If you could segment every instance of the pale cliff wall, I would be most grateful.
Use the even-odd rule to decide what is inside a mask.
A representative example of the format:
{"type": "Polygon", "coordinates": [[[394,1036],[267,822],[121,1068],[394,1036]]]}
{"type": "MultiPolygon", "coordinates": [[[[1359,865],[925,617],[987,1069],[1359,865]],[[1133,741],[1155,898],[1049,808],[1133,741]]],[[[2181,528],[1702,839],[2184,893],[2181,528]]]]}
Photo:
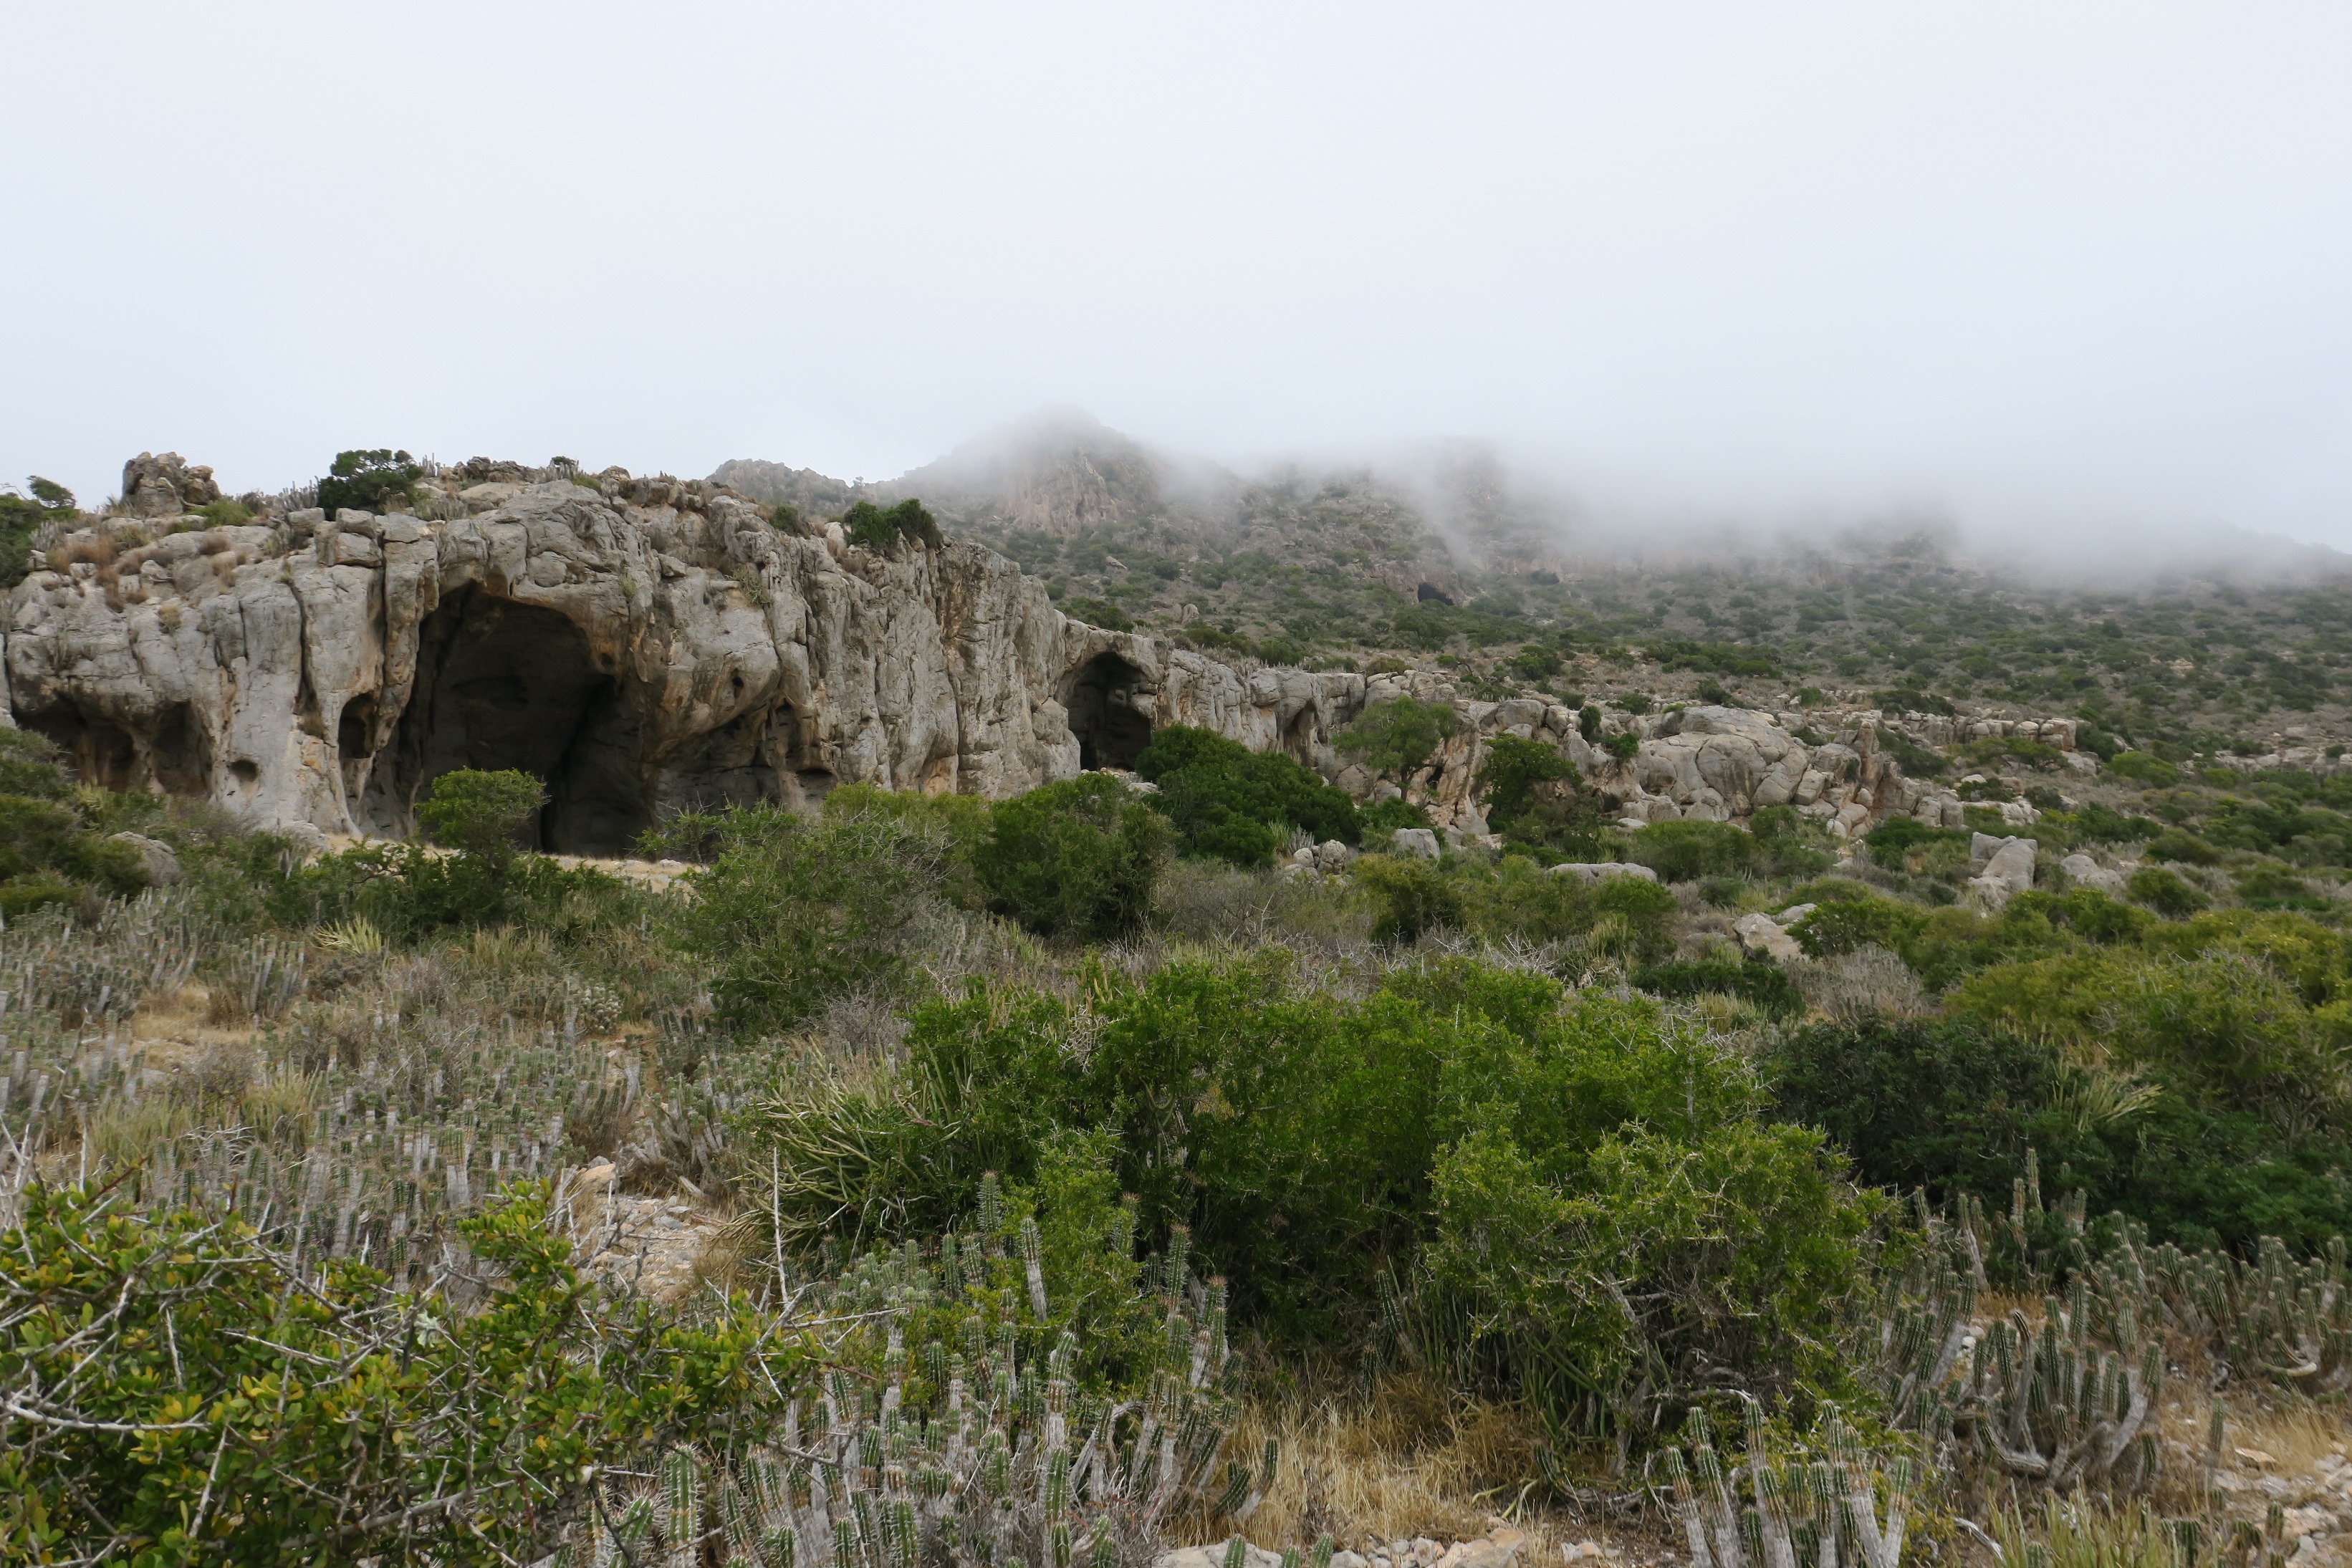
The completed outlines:
{"type": "Polygon", "coordinates": [[[882,553],[772,528],[754,504],[709,486],[608,478],[593,488],[562,481],[482,485],[439,500],[446,517],[293,510],[250,526],[203,529],[169,517],[106,521],[58,543],[56,560],[12,591],[4,643],[8,713],[67,746],[85,776],[116,786],[213,797],[252,821],[301,833],[400,832],[422,785],[451,766],[524,766],[550,780],[549,844],[609,853],[667,810],[761,798],[799,802],[842,780],[1001,797],[1099,763],[1129,762],[1156,723],[1199,723],[1253,744],[1311,747],[1361,704],[1361,678],[1282,671],[1246,676],[1202,655],[1068,621],[1012,562],[971,544],[882,553]]]}
{"type": "MultiPolygon", "coordinates": [[[[1903,775],[1874,742],[1882,715],[1811,716],[1835,733],[1798,739],[1804,718],[1715,707],[1606,721],[1641,744],[1622,761],[1584,742],[1570,710],[1549,700],[1468,701],[1430,671],[1377,676],[1233,666],[1192,651],[1070,621],[1012,561],[971,543],[875,552],[824,532],[780,532],[757,504],[719,485],[608,474],[587,481],[493,464],[487,482],[426,486],[417,512],[375,516],[266,503],[253,525],[209,528],[180,508],[219,498],[206,471],[142,454],[125,472],[137,508],[61,538],[11,596],[0,646],[0,718],[49,734],[93,781],[215,800],[248,821],[300,836],[405,832],[423,787],[452,767],[524,768],[549,782],[542,843],[580,852],[617,853],[667,812],[761,799],[801,806],[842,780],[1000,798],[1097,766],[1126,766],[1162,724],[1198,724],[1262,750],[1283,748],[1365,800],[1402,793],[1442,827],[1483,832],[1475,782],[1490,740],[1505,733],[1559,747],[1622,820],[1743,819],[1763,806],[1790,805],[1844,836],[1895,811],[1958,826],[1958,798],[1903,775]],[[1332,736],[1368,704],[1405,696],[1451,704],[1463,722],[1425,768],[1404,779],[1377,779],[1333,751],[1332,736]]],[[[1899,724],[1930,745],[2002,729],[2074,749],[2071,721],[1948,721],[1907,716],[1899,724]]]]}

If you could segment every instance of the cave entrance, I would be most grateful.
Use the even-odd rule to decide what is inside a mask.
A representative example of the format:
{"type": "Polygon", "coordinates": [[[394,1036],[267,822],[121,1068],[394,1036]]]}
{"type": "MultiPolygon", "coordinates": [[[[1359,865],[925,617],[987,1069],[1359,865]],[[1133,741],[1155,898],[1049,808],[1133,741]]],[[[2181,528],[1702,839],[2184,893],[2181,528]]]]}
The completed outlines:
{"type": "Polygon", "coordinates": [[[1088,661],[1074,678],[1066,705],[1070,729],[1079,743],[1081,768],[1129,769],[1151,740],[1151,721],[1134,706],[1135,693],[1144,679],[1141,671],[1118,654],[1105,653],[1088,661]]]}
{"type": "Polygon", "coordinates": [[[623,855],[651,820],[638,725],[609,658],[599,659],[578,627],[556,612],[493,598],[467,587],[445,599],[422,625],[415,686],[388,749],[370,775],[366,817],[376,831],[400,831],[411,825],[415,803],[439,775],[460,768],[519,769],[542,779],[549,800],[528,835],[545,852],[593,855],[623,855]]]}
{"type": "Polygon", "coordinates": [[[139,772],[137,747],[129,730],[106,719],[90,716],[76,706],[68,706],[22,716],[23,727],[48,738],[61,750],[77,781],[120,793],[133,789],[139,772]]]}

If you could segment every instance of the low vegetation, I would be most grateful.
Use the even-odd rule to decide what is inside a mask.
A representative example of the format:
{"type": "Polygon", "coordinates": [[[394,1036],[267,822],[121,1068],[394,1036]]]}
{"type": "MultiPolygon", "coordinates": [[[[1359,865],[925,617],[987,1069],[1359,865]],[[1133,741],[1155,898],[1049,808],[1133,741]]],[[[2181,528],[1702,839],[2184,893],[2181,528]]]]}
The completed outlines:
{"type": "MultiPolygon", "coordinates": [[[[1477,1521],[1490,1506],[1540,1530],[1599,1511],[1713,1555],[1735,1542],[1885,1568],[1991,1539],[2102,1556],[2077,1537],[2164,1540],[2183,1564],[2271,1540],[2197,1471],[2214,1422],[2337,1411],[2352,1375],[2343,1234],[2352,1228],[2352,955],[2329,873],[2343,852],[2332,781],[2152,770],[2042,814],[2040,850],[2134,845],[2146,862],[2120,895],[2050,875],[1993,911],[1963,897],[1970,833],[1890,822],[1850,854],[1795,812],[1619,829],[1547,747],[1489,744],[1476,784],[1496,840],[1424,855],[1297,761],[1169,727],[1127,780],[1095,773],[995,803],[840,787],[811,815],[759,806],[669,820],[640,847],[680,878],[565,868],[535,849],[541,787],[523,774],[446,773],[418,805],[420,840],[310,856],[184,804],[72,785],[44,742],[0,731],[0,964],[12,1036],[0,1099],[0,1553],[14,1562],[628,1562],[1139,1568],[1166,1542],[1250,1537],[1298,1550],[1477,1521]],[[1378,1462],[1453,1478],[1412,1503],[1347,1500],[1332,1435],[1412,1406],[1378,1462]],[[1748,951],[1733,923],[1779,913],[1801,957],[1748,951]],[[1759,1504],[1749,1525],[1714,1479],[1738,1468],[1759,1504]],[[682,1214],[702,1227],[690,1252],[654,1256],[682,1214]]],[[[1370,709],[1348,753],[1406,776],[1454,736],[1402,699],[1370,709]]],[[[2023,791],[2045,787],[2042,758],[1947,758],[2023,791]]]]}

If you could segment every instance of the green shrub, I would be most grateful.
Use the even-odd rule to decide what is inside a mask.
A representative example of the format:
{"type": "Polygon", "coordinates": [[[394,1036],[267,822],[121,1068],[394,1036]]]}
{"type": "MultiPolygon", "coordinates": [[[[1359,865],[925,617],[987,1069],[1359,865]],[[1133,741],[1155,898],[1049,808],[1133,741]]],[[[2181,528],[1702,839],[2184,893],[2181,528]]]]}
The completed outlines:
{"type": "Polygon", "coordinates": [[[1919,779],[1940,778],[1948,768],[1948,759],[1940,753],[1916,743],[1897,729],[1880,729],[1877,733],[1877,746],[1880,752],[1894,760],[1906,776],[1919,779]]]}
{"type": "Polygon", "coordinates": [[[329,475],[318,481],[317,502],[331,520],[342,507],[378,513],[390,509],[389,503],[412,504],[415,482],[424,472],[404,450],[373,449],[342,451],[333,459],[329,475]]]}
{"type": "Polygon", "coordinates": [[[2147,841],[2145,852],[2148,859],[2200,865],[2217,864],[2222,857],[2220,851],[2195,835],[2177,828],[2165,830],[2147,841]]]}
{"type": "Polygon", "coordinates": [[[1864,842],[1874,862],[1890,870],[1905,870],[1912,854],[1954,843],[1965,850],[1972,836],[1965,831],[1933,828],[1906,816],[1891,816],[1865,836],[1864,842]]]}
{"type": "Polygon", "coordinates": [[[1777,1107],[1788,1118],[1821,1128],[1853,1156],[1861,1180],[1900,1192],[1924,1187],[1938,1204],[1958,1190],[2005,1208],[2011,1182],[2030,1148],[2039,1147],[2061,1166],[2082,1152],[2073,1147],[2079,1132],[2052,1110],[2065,1064],[2056,1046],[1970,1020],[1927,1021],[1874,1019],[1860,1022],[1815,1024],[1783,1035],[1768,1051],[1764,1065],[1777,1107]]]}
{"type": "Polygon", "coordinates": [[[239,1222],[189,1212],[136,1216],[96,1191],[32,1184],[18,1224],[0,1235],[11,1268],[0,1272],[0,1384],[43,1392],[50,1422],[10,1420],[0,1453],[0,1542],[9,1561],[284,1563],[405,1559],[486,1566],[542,1557],[598,1467],[646,1469],[672,1443],[727,1442],[736,1422],[759,1430],[814,1382],[803,1352],[775,1345],[770,1319],[738,1298],[716,1301],[688,1320],[597,1291],[573,1270],[560,1228],[547,1223],[543,1189],[510,1194],[462,1223],[472,1269],[499,1281],[476,1308],[395,1292],[389,1278],[351,1260],[299,1281],[239,1222]]]}
{"type": "Polygon", "coordinates": [[[1579,734],[1588,743],[1597,742],[1601,737],[1602,711],[1596,706],[1586,704],[1580,707],[1578,717],[1579,734]]]}
{"type": "Polygon", "coordinates": [[[1325,1339],[1362,1321],[1385,1276],[1408,1286],[1404,1311],[1484,1385],[1517,1390],[1558,1418],[1601,1424],[1643,1364],[1689,1376],[1706,1360],[1766,1387],[1830,1372],[1803,1347],[1824,1340],[1859,1273],[1858,1239],[1874,1208],[1842,1182],[1815,1134],[1759,1124],[1759,1088],[1745,1060],[1644,1003],[1564,990],[1549,977],[1441,958],[1391,972],[1370,997],[1300,989],[1286,955],[1264,951],[1248,959],[1170,963],[1138,979],[1105,967],[1086,977],[1084,1009],[1048,992],[995,988],[914,1009],[899,1064],[871,1082],[783,1096],[754,1118],[750,1164],[780,1173],[774,1214],[793,1235],[916,1236],[970,1213],[989,1169],[1013,1186],[1034,1181],[1076,1134],[1099,1134],[1118,1187],[1136,1194],[1146,1244],[1183,1223],[1201,1256],[1231,1280],[1235,1314],[1283,1343],[1325,1339]]]}
{"type": "Polygon", "coordinates": [[[205,526],[209,528],[236,527],[250,524],[254,515],[251,509],[239,501],[225,497],[209,503],[196,509],[196,515],[204,518],[205,526]]]}
{"type": "Polygon", "coordinates": [[[488,771],[467,768],[446,772],[434,780],[417,811],[418,821],[436,841],[500,869],[510,864],[546,800],[544,788],[534,776],[517,770],[488,771]]]}
{"type": "Polygon", "coordinates": [[[0,913],[12,919],[45,905],[77,903],[85,890],[119,894],[133,894],[147,883],[143,862],[129,846],[113,841],[105,831],[109,799],[92,790],[75,796],[58,749],[39,735],[18,729],[0,729],[0,913]]]}
{"type": "Polygon", "coordinates": [[[2108,772],[2117,777],[2137,782],[2145,787],[2168,789],[2179,785],[2180,774],[2173,764],[2146,752],[2126,751],[2108,756],[2104,765],[2108,772]]]}
{"type": "MultiPolygon", "coordinates": [[[[1819,1134],[1799,1127],[1740,1122],[1679,1137],[1628,1128],[1567,1165],[1551,1150],[1530,1154],[1504,1123],[1479,1128],[1444,1152],[1431,1177],[1437,1223],[1426,1264],[1433,1292],[1463,1324],[1464,1353],[1493,1384],[1516,1389],[1547,1411],[1584,1413],[1616,1403],[1638,1374],[1657,1386],[1694,1390],[1719,1368],[1738,1366],[1743,1386],[1777,1400],[1801,1385],[1838,1388],[1846,1371],[1822,1333],[1857,1301],[1865,1237],[1884,1206],[1853,1190],[1819,1134]]],[[[1654,1413],[1618,1408],[1607,1424],[1633,1437],[1654,1413]]]]}
{"type": "Polygon", "coordinates": [[[1486,742],[1486,757],[1476,780],[1492,830],[1501,831],[1533,810],[1541,800],[1561,792],[1549,787],[1575,778],[1575,768],[1556,747],[1505,734],[1486,742]]]}
{"type": "Polygon", "coordinates": [[[1631,760],[1639,755],[1641,737],[1636,734],[1629,731],[1609,737],[1603,744],[1602,748],[1609,756],[1621,761],[1631,760]]]}
{"type": "Polygon", "coordinates": [[[30,546],[34,535],[47,525],[68,529],[80,520],[72,492],[37,475],[28,481],[31,497],[0,493],[0,588],[12,588],[23,580],[31,569],[30,546]]]}
{"type": "Polygon", "coordinates": [[[1131,631],[1135,624],[1133,618],[1117,604],[1103,598],[1074,597],[1060,601],[1060,607],[1066,614],[1086,624],[1117,632],[1131,631]]]}
{"type": "Polygon", "coordinates": [[[1753,870],[1759,860],[1758,842],[1748,831],[1728,823],[1700,821],[1680,821],[1650,824],[1632,833],[1625,841],[1627,859],[1650,867],[1667,882],[1694,881],[1710,875],[1735,874],[1753,870]]]}
{"type": "Polygon", "coordinates": [[[1504,735],[1488,743],[1488,754],[1478,778],[1489,828],[1516,844],[1586,861],[1612,858],[1611,830],[1593,798],[1578,788],[1576,768],[1556,747],[1504,735]]]}
{"type": "Polygon", "coordinates": [[[1466,922],[1466,909],[1456,877],[1449,877],[1441,862],[1414,856],[1374,856],[1358,861],[1355,870],[1356,880],[1371,890],[1382,902],[1371,933],[1375,942],[1412,944],[1430,932],[1460,929],[1466,922]]]}
{"type": "Polygon", "coordinates": [[[856,501],[839,520],[849,543],[886,553],[903,541],[918,543],[933,549],[943,549],[945,542],[935,519],[918,499],[910,497],[886,510],[866,500],[856,501]]]}
{"type": "Polygon", "coordinates": [[[1711,994],[1729,996],[1749,1002],[1772,1019],[1797,1018],[1806,1010],[1803,997],[1780,966],[1753,956],[1746,961],[1707,960],[1674,961],[1647,965],[1633,972],[1632,982],[1638,988],[1664,998],[1685,998],[1711,994]]]}
{"type": "Polygon", "coordinates": [[[2077,836],[2087,842],[2134,842],[2154,838],[2162,831],[2162,825],[2147,818],[2126,815],[2097,802],[2091,802],[2071,815],[2071,824],[2077,836]]]}
{"type": "Polygon", "coordinates": [[[822,814],[830,821],[877,816],[941,838],[946,847],[944,892],[952,902],[964,908],[982,908],[991,896],[977,878],[977,853],[992,833],[992,815],[991,803],[976,795],[929,794],[917,790],[894,791],[869,784],[837,784],[825,795],[822,814]]]}
{"type": "Polygon", "coordinates": [[[1147,916],[1172,837],[1166,821],[1117,778],[1092,773],[1042,787],[992,807],[988,839],[972,852],[978,878],[996,908],[1040,934],[1067,936],[1116,937],[1134,930],[1147,916]]]}
{"type": "Polygon", "coordinates": [[[1421,702],[1409,696],[1368,706],[1352,723],[1335,735],[1333,744],[1341,754],[1352,757],[1373,773],[1403,778],[1428,764],[1441,744],[1454,733],[1459,723],[1451,704],[1421,702]]]}
{"type": "Polygon", "coordinates": [[[715,818],[681,817],[644,845],[651,854],[683,847],[705,847],[709,863],[690,874],[691,895],[669,907],[670,938],[715,970],[712,998],[721,1019],[748,1031],[788,1030],[838,997],[856,994],[892,997],[907,994],[916,980],[915,954],[928,924],[939,907],[950,846],[934,826],[876,813],[814,820],[765,805],[734,810],[715,818]]]}
{"type": "Polygon", "coordinates": [[[1424,809],[1413,806],[1399,796],[1360,810],[1359,820],[1364,841],[1386,843],[1395,831],[1402,829],[1433,830],[1433,824],[1424,809]]]}
{"type": "Polygon", "coordinates": [[[1831,957],[1871,946],[1899,952],[1922,932],[1927,919],[1925,913],[1911,905],[1867,894],[1861,898],[1822,904],[1790,927],[1790,934],[1811,956],[1831,957]]]}
{"type": "Polygon", "coordinates": [[[1965,1189],[1996,1210],[2006,1207],[2028,1150],[2038,1150],[2049,1190],[2083,1189],[2092,1213],[2120,1212],[2148,1226],[2157,1240],[2243,1249],[2268,1234],[2313,1249],[2352,1224],[2352,1197],[2340,1175],[2352,1162],[2352,1147],[2333,1135],[2287,1135],[2271,1120],[2251,1112],[2210,1109],[2074,1059],[2046,1032],[2025,1036],[1971,1005],[1952,1021],[1818,1026],[1786,1036],[1768,1054],[1766,1065],[1780,1112],[1822,1128],[1853,1156],[1861,1179],[1901,1191],[1921,1186],[1938,1198],[1965,1189]]]}
{"type": "Polygon", "coordinates": [[[1183,852],[1222,859],[1244,867],[1268,863],[1295,831],[1304,831],[1320,841],[1334,839],[1351,844],[1360,841],[1361,823],[1351,799],[1282,752],[1255,753],[1243,745],[1202,728],[1174,725],[1157,731],[1134,767],[1139,775],[1158,786],[1157,806],[1174,825],[1183,852]]]}

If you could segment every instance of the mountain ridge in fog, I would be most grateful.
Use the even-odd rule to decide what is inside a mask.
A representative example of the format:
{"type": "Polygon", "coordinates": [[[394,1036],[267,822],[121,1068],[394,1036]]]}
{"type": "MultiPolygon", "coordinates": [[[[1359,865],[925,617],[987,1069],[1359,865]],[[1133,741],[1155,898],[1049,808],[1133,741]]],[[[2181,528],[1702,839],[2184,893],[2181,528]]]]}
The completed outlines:
{"type": "Polygon", "coordinates": [[[1795,569],[1822,558],[1865,558],[1896,541],[1928,539],[1951,563],[2040,588],[2156,591],[2172,578],[2271,586],[2352,577],[2352,554],[2224,523],[1989,521],[1957,518],[1946,508],[1912,505],[1750,515],[1634,498],[1598,500],[1490,443],[1463,439],[1427,442],[1370,456],[1281,456],[1234,465],[1154,444],[1114,429],[1080,409],[1057,406],[983,433],[895,478],[857,485],[780,463],[740,458],[721,465],[710,476],[765,501],[786,501],[817,516],[841,511],[860,497],[887,501],[918,496],[951,528],[998,542],[1018,531],[1066,539],[1095,533],[1117,538],[1137,530],[1223,548],[1268,543],[1265,498],[1283,492],[1361,506],[1377,500],[1387,529],[1412,537],[1396,561],[1463,573],[1673,570],[1738,564],[1748,570],[1795,569]],[[1432,544],[1443,549],[1443,565],[1429,559],[1432,544]]]}

